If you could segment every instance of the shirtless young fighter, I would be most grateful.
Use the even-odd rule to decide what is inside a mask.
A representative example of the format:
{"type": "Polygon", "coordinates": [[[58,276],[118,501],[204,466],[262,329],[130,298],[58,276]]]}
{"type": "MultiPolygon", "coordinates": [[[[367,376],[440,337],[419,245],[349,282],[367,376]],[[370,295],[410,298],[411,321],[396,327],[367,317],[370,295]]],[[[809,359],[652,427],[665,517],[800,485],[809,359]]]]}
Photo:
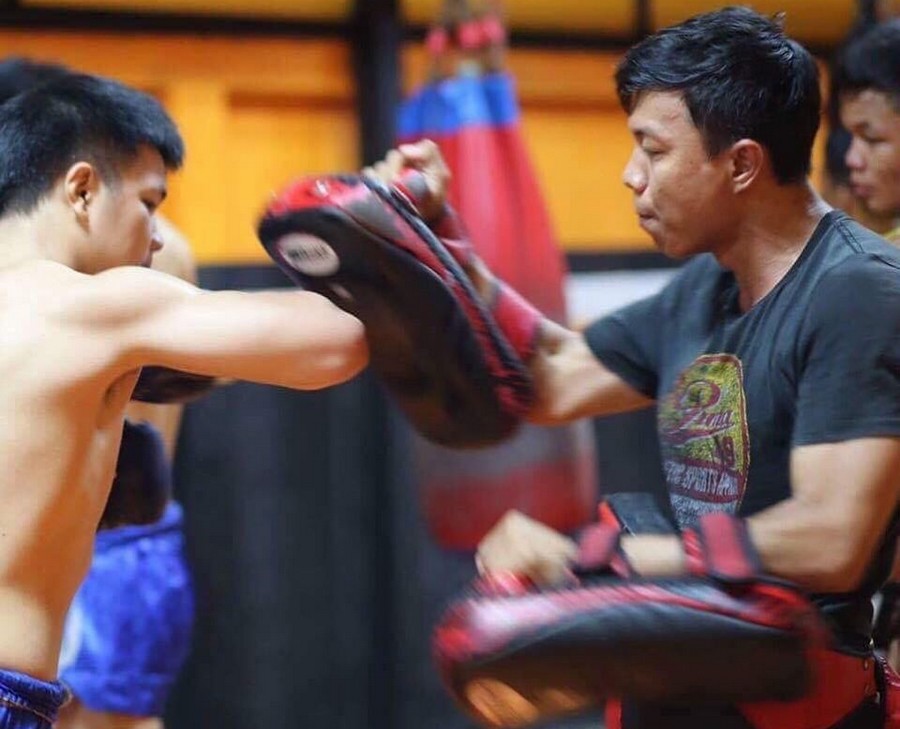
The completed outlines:
{"type": "MultiPolygon", "coordinates": [[[[161,729],[166,705],[179,674],[189,654],[195,613],[194,593],[186,546],[183,508],[173,497],[173,462],[184,406],[181,402],[153,403],[132,400],[126,410],[126,427],[118,459],[115,478],[95,542],[93,559],[86,580],[81,584],[67,616],[59,664],[59,679],[73,695],[61,711],[54,729],[161,729]]],[[[196,284],[196,264],[188,241],[161,216],[156,222],[164,247],[153,256],[151,268],[196,284]]],[[[191,379],[191,395],[196,394],[196,381],[191,379]]]]}
{"type": "Polygon", "coordinates": [[[68,76],[26,92],[0,107],[0,294],[3,298],[0,406],[0,431],[7,445],[0,460],[7,475],[2,491],[7,508],[0,524],[0,715],[10,727],[48,727],[66,693],[55,681],[60,643],[67,609],[89,565],[96,528],[104,509],[120,444],[125,409],[142,366],[151,364],[209,376],[242,379],[299,389],[317,389],[350,379],[367,364],[367,348],[360,323],[319,296],[303,292],[202,292],[194,286],[139,266],[161,245],[153,214],[165,198],[167,172],[180,167],[184,146],[174,125],[154,99],[110,81],[86,76],[68,76]]]}

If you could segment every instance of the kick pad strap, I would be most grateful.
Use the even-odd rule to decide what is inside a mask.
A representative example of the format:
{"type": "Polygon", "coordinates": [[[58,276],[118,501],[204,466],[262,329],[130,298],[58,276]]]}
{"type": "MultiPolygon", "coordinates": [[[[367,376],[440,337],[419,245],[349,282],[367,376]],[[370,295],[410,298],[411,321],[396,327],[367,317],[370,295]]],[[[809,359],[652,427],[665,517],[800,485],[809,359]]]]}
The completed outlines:
{"type": "Polygon", "coordinates": [[[738,583],[747,582],[755,579],[762,574],[762,566],[759,556],[752,543],[746,522],[726,513],[712,513],[701,517],[697,530],[687,529],[683,531],[683,544],[688,571],[693,574],[706,575],[723,582],[738,583]]]}

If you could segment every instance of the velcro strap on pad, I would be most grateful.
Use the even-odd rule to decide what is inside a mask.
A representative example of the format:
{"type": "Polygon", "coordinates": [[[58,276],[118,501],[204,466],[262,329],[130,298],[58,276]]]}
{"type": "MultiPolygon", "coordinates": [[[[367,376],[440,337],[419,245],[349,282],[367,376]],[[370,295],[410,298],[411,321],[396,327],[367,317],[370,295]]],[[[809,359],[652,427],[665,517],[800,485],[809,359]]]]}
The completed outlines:
{"type": "Polygon", "coordinates": [[[670,518],[661,510],[655,497],[649,492],[622,492],[607,495],[598,507],[598,518],[601,522],[617,525],[624,533],[632,535],[649,534],[676,534],[677,530],[670,518]]]}
{"type": "Polygon", "coordinates": [[[728,514],[719,512],[705,515],[700,519],[696,532],[687,534],[684,543],[690,569],[723,582],[738,583],[753,581],[762,574],[762,565],[758,554],[753,546],[745,521],[728,514]]]}
{"type": "Polygon", "coordinates": [[[587,528],[582,534],[579,543],[579,549],[575,565],[577,572],[583,574],[592,573],[609,569],[613,560],[619,555],[620,537],[620,530],[611,524],[596,523],[587,528]]]}

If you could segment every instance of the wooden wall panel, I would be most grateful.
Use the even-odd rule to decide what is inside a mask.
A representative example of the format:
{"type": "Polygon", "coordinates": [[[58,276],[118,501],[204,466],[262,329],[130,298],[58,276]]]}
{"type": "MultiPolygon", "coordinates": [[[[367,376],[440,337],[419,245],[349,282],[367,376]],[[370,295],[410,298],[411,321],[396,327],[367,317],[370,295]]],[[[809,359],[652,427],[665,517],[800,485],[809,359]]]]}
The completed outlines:
{"type": "Polygon", "coordinates": [[[81,10],[96,10],[130,12],[161,12],[210,15],[225,15],[261,17],[280,17],[316,21],[337,21],[346,19],[352,9],[352,0],[19,0],[19,4],[24,7],[69,8],[81,10]]]}
{"type": "MultiPolygon", "coordinates": [[[[297,20],[346,22],[352,16],[353,0],[17,0],[22,7],[97,9],[111,11],[184,13],[223,16],[282,17],[297,20]]],[[[638,0],[506,0],[502,3],[511,29],[560,32],[572,34],[597,34],[632,37],[636,29],[638,0]]],[[[767,13],[786,11],[788,30],[807,42],[833,43],[840,39],[849,27],[854,13],[855,0],[747,0],[747,4],[767,13]]],[[[663,27],[692,15],[729,4],[721,0],[649,0],[653,27],[663,27]]],[[[400,0],[402,15],[408,22],[428,25],[436,19],[445,0],[400,0]]],[[[474,8],[484,6],[489,0],[469,0],[474,8]]]]}
{"type": "MultiPolygon", "coordinates": [[[[164,212],[191,237],[202,263],[265,261],[253,234],[253,223],[272,190],[297,174],[355,169],[359,160],[358,133],[348,47],[338,41],[293,41],[282,39],[232,38],[0,31],[0,52],[29,55],[120,78],[159,95],[181,127],[189,150],[185,169],[173,177],[164,212]]],[[[617,54],[515,49],[507,61],[518,82],[523,110],[523,128],[562,244],[569,250],[649,249],[652,244],[635,224],[630,195],[619,180],[632,144],[611,82],[617,54]]],[[[426,76],[422,49],[413,44],[404,51],[404,78],[407,91],[426,76]]]]}
{"type": "Polygon", "coordinates": [[[616,107],[576,108],[554,107],[526,103],[523,110],[523,128],[562,246],[569,250],[616,251],[653,248],[650,239],[637,225],[631,194],[620,179],[632,147],[632,140],[626,126],[624,114],[616,107]]]}
{"type": "Polygon", "coordinates": [[[226,139],[241,140],[228,153],[228,164],[231,170],[225,170],[227,183],[225,207],[239,234],[226,238],[240,245],[222,257],[232,261],[255,258],[258,250],[252,225],[268,198],[268,193],[277,190],[301,172],[305,174],[344,171],[351,172],[358,168],[360,158],[357,127],[353,110],[344,104],[299,105],[286,98],[238,96],[231,98],[226,125],[226,139]],[[254,241],[249,256],[243,241],[254,241]]]}
{"type": "Polygon", "coordinates": [[[354,168],[358,157],[353,87],[348,48],[342,42],[247,38],[200,38],[196,37],[5,31],[0,34],[0,51],[65,63],[90,72],[114,76],[159,96],[181,129],[188,149],[185,169],[171,177],[171,195],[161,210],[189,236],[202,263],[267,261],[253,233],[253,224],[272,191],[296,174],[354,168]]]}

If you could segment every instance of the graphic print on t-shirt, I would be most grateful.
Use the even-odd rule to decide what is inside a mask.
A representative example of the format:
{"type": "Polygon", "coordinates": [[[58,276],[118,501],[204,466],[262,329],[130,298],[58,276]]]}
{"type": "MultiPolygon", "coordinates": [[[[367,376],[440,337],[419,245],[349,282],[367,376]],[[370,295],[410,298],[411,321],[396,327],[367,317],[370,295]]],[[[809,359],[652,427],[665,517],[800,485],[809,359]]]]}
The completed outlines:
{"type": "Polygon", "coordinates": [[[659,432],[664,471],[674,513],[681,527],[693,525],[701,515],[714,511],[737,512],[746,486],[750,454],[741,361],[732,354],[710,354],[699,357],[681,373],[672,390],[658,405],[659,432]]]}

